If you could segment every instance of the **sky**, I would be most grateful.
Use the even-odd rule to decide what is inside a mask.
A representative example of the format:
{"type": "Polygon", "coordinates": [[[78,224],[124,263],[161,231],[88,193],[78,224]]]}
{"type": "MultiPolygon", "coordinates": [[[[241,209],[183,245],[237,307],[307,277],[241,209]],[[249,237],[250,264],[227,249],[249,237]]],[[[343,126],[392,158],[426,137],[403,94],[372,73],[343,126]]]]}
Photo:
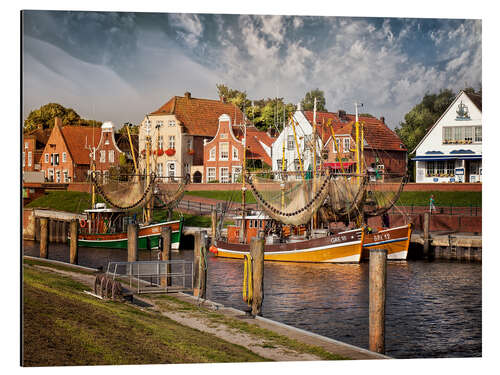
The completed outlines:
{"type": "Polygon", "coordinates": [[[223,83],[232,88],[247,92],[249,99],[283,97],[286,102],[298,103],[308,91],[318,88],[324,91],[328,110],[334,112],[341,109],[354,114],[356,102],[364,104],[360,111],[383,117],[392,129],[404,120],[404,115],[428,93],[436,93],[445,88],[457,92],[466,87],[480,88],[482,81],[482,21],[475,19],[412,18],[386,18],[274,15],[119,12],[44,11],[33,10],[23,12],[22,40],[23,116],[49,102],[56,102],[73,109],[84,118],[113,122],[118,127],[127,122],[138,123],[149,113],[157,109],[175,95],[182,96],[187,90],[196,98],[218,99],[216,84],[223,83]]]}

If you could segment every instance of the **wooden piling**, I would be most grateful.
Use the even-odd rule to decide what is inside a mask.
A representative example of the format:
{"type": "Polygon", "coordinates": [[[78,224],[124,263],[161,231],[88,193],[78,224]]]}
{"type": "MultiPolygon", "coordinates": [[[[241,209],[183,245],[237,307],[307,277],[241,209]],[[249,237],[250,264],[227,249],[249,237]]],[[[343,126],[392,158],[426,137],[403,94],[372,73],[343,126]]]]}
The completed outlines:
{"type": "Polygon", "coordinates": [[[133,262],[138,261],[138,228],[137,224],[133,223],[129,223],[128,226],[127,230],[128,238],[128,262],[133,262]]]}
{"type": "Polygon", "coordinates": [[[429,212],[425,212],[423,218],[424,218],[423,222],[424,238],[423,253],[424,257],[428,257],[429,256],[430,238],[429,232],[430,226],[430,214],[429,212]]]}
{"type": "Polygon", "coordinates": [[[253,285],[252,312],[253,316],[261,315],[263,298],[264,298],[263,284],[264,270],[264,239],[255,237],[251,239],[250,250],[250,254],[252,258],[252,275],[253,285]]]}
{"type": "Polygon", "coordinates": [[[212,224],[211,228],[211,232],[212,240],[211,238],[212,245],[213,245],[216,238],[217,217],[217,212],[214,208],[211,213],[211,224],[212,224]]]}
{"type": "Polygon", "coordinates": [[[70,223],[70,263],[73,264],[78,264],[78,220],[72,220],[70,223]]]}
{"type": "Polygon", "coordinates": [[[379,353],[385,354],[385,312],[386,290],[387,260],[387,250],[383,249],[375,249],[370,250],[369,265],[369,350],[379,353]]]}
{"type": "Polygon", "coordinates": [[[40,218],[40,258],[48,258],[48,229],[49,231],[48,223],[48,219],[46,218],[40,218]]]}
{"type": "MultiPolygon", "coordinates": [[[[161,249],[162,253],[162,261],[171,261],[171,227],[166,226],[163,227],[161,232],[163,248],[161,249]]],[[[165,276],[161,276],[161,287],[171,286],[172,282],[171,277],[165,276]]],[[[169,263],[166,267],[167,274],[171,274],[171,266],[169,263]]]]}
{"type": "Polygon", "coordinates": [[[205,256],[206,256],[206,250],[204,240],[206,236],[206,231],[200,231],[195,233],[194,238],[194,254],[193,271],[194,275],[193,280],[193,296],[201,298],[206,298],[206,280],[207,278],[205,256]]]}

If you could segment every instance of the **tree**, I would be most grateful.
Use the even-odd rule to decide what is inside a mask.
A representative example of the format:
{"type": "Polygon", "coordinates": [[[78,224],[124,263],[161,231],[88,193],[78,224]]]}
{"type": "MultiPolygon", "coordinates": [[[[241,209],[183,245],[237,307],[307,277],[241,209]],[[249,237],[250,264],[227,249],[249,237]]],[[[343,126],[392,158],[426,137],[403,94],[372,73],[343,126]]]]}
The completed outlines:
{"type": "Polygon", "coordinates": [[[235,89],[231,89],[224,84],[218,84],[216,85],[219,97],[224,99],[226,102],[231,103],[235,105],[242,111],[251,106],[251,101],[247,97],[246,91],[240,91],[235,89]]]}
{"type": "Polygon", "coordinates": [[[316,107],[317,111],[322,112],[327,112],[326,106],[326,102],[323,91],[317,88],[308,92],[307,92],[304,98],[301,102],[301,106],[303,110],[312,111],[314,108],[314,99],[317,99],[316,107]]]}
{"type": "Polygon", "coordinates": [[[31,111],[30,113],[24,122],[24,131],[28,132],[35,129],[40,125],[44,128],[52,128],[54,125],[55,116],[61,118],[63,124],[68,125],[95,126],[96,127],[103,124],[99,121],[82,119],[72,108],[67,108],[57,103],[49,103],[42,106],[38,109],[31,111]]]}
{"type": "Polygon", "coordinates": [[[450,89],[440,90],[439,94],[425,94],[421,102],[412,108],[404,117],[404,122],[401,122],[395,131],[407,148],[410,153],[412,152],[430,128],[439,118],[454,100],[455,95],[450,89]]]}

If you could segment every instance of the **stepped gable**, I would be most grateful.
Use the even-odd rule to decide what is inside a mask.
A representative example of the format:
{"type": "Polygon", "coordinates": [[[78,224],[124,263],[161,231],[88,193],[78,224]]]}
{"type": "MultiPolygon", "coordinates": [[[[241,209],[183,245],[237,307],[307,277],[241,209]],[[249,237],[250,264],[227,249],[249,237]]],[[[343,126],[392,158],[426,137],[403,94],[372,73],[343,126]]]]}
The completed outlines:
{"type": "Polygon", "coordinates": [[[192,98],[190,93],[185,93],[184,97],[178,96],[174,97],[157,110],[149,114],[152,115],[159,115],[174,114],[184,127],[187,133],[191,135],[206,136],[214,137],[217,132],[219,121],[219,117],[223,114],[228,114],[231,118],[231,123],[235,124],[239,124],[243,123],[243,114],[237,106],[220,100],[216,100],[192,98]]]}
{"type": "Polygon", "coordinates": [[[97,128],[85,126],[65,126],[60,129],[68,147],[68,150],[71,154],[73,161],[77,164],[90,164],[90,151],[88,147],[98,147],[101,136],[101,128],[97,126],[97,128]]]}
{"type": "MultiPolygon", "coordinates": [[[[372,117],[359,116],[359,122],[364,123],[364,136],[368,145],[367,148],[389,150],[402,151],[406,151],[406,149],[398,135],[387,126],[382,120],[372,117]]],[[[348,114],[346,115],[351,121],[351,125],[354,131],[355,115],[348,114]]]]}

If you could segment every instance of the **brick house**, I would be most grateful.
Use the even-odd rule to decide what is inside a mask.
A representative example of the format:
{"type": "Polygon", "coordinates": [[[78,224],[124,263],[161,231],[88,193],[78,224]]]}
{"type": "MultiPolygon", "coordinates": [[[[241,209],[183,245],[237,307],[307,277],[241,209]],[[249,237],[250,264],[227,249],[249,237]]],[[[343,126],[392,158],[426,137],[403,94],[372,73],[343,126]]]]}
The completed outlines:
{"type": "Polygon", "coordinates": [[[204,141],[212,139],[217,133],[219,118],[223,113],[230,114],[233,123],[242,124],[244,117],[238,107],[223,100],[216,100],[193,98],[188,91],[184,96],[175,96],[158,109],[146,116],[140,125],[139,134],[140,168],[145,171],[145,143],[147,131],[147,124],[149,123],[153,151],[157,151],[153,156],[153,164],[156,169],[157,176],[183,176],[189,174],[193,182],[202,182],[204,173],[204,141]]]}
{"type": "MultiPolygon", "coordinates": [[[[241,181],[240,177],[242,172],[243,165],[244,139],[244,130],[242,126],[232,126],[230,115],[224,114],[219,117],[219,124],[216,136],[209,141],[205,142],[204,149],[204,163],[205,177],[202,181],[206,183],[217,181],[221,183],[233,183],[241,181]]],[[[247,138],[246,143],[247,148],[246,155],[247,163],[262,167],[263,163],[271,166],[270,147],[273,140],[267,133],[260,131],[253,125],[247,125],[246,130],[246,134],[247,138]]]]}
{"type": "Polygon", "coordinates": [[[83,182],[87,180],[88,174],[91,167],[90,162],[90,157],[91,151],[95,146],[96,166],[96,171],[103,174],[107,174],[110,167],[118,165],[120,151],[117,147],[114,138],[113,129],[113,125],[109,122],[104,123],[101,128],[88,127],[84,126],[62,126],[62,122],[60,118],[55,118],[55,124],[44,148],[40,164],[47,182],[63,183],[76,182],[83,182]]]}
{"type": "Polygon", "coordinates": [[[23,172],[33,172],[41,170],[41,165],[40,160],[42,156],[44,149],[51,132],[51,129],[44,129],[40,126],[39,128],[32,131],[28,133],[23,135],[22,165],[23,172]]]}

